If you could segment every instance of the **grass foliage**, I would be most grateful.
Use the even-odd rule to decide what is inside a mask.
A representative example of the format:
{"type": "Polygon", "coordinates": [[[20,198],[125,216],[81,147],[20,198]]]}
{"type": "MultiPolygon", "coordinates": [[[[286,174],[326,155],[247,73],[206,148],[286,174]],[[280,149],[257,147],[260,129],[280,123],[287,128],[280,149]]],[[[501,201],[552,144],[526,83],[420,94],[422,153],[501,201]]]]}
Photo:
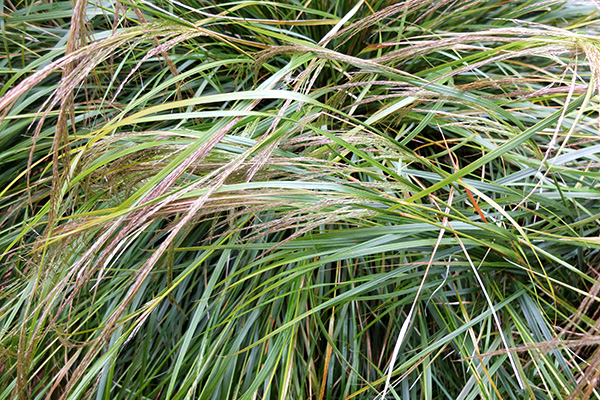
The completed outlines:
{"type": "Polygon", "coordinates": [[[600,399],[600,339],[600,143],[599,108],[600,70],[599,7],[594,1],[407,0],[398,2],[313,0],[238,1],[180,0],[15,2],[3,0],[0,103],[0,399],[521,399],[600,399]]]}

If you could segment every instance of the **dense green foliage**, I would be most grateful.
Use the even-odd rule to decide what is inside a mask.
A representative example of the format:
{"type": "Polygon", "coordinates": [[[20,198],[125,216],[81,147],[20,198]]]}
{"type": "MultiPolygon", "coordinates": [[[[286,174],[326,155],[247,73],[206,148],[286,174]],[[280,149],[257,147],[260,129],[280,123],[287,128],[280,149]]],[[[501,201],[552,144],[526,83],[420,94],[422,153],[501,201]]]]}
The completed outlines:
{"type": "Polygon", "coordinates": [[[600,399],[600,306],[600,100],[600,11],[594,1],[434,0],[383,1],[288,0],[219,2],[215,0],[65,1],[2,1],[2,48],[0,75],[0,399],[521,399],[600,399]]]}

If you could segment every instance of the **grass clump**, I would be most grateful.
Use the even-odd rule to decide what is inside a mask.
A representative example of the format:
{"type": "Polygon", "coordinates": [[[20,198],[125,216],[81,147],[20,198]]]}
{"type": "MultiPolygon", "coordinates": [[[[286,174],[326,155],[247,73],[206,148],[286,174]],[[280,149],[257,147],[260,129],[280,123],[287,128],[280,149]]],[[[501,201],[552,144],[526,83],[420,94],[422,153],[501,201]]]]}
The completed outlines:
{"type": "Polygon", "coordinates": [[[599,326],[600,170],[598,9],[594,2],[468,0],[227,2],[158,0],[133,2],[60,1],[52,2],[3,3],[0,109],[0,275],[0,399],[506,399],[596,399],[600,377],[599,326]]]}

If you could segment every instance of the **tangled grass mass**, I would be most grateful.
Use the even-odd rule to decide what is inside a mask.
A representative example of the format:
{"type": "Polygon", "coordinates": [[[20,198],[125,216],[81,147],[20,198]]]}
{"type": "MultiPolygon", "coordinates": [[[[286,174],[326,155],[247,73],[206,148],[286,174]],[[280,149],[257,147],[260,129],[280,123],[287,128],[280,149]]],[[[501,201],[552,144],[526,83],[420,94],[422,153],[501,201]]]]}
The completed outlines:
{"type": "Polygon", "coordinates": [[[3,0],[0,21],[0,400],[84,399],[205,400],[459,399],[600,399],[600,3],[596,1],[512,0],[275,0],[271,1],[163,0],[3,0]]]}

